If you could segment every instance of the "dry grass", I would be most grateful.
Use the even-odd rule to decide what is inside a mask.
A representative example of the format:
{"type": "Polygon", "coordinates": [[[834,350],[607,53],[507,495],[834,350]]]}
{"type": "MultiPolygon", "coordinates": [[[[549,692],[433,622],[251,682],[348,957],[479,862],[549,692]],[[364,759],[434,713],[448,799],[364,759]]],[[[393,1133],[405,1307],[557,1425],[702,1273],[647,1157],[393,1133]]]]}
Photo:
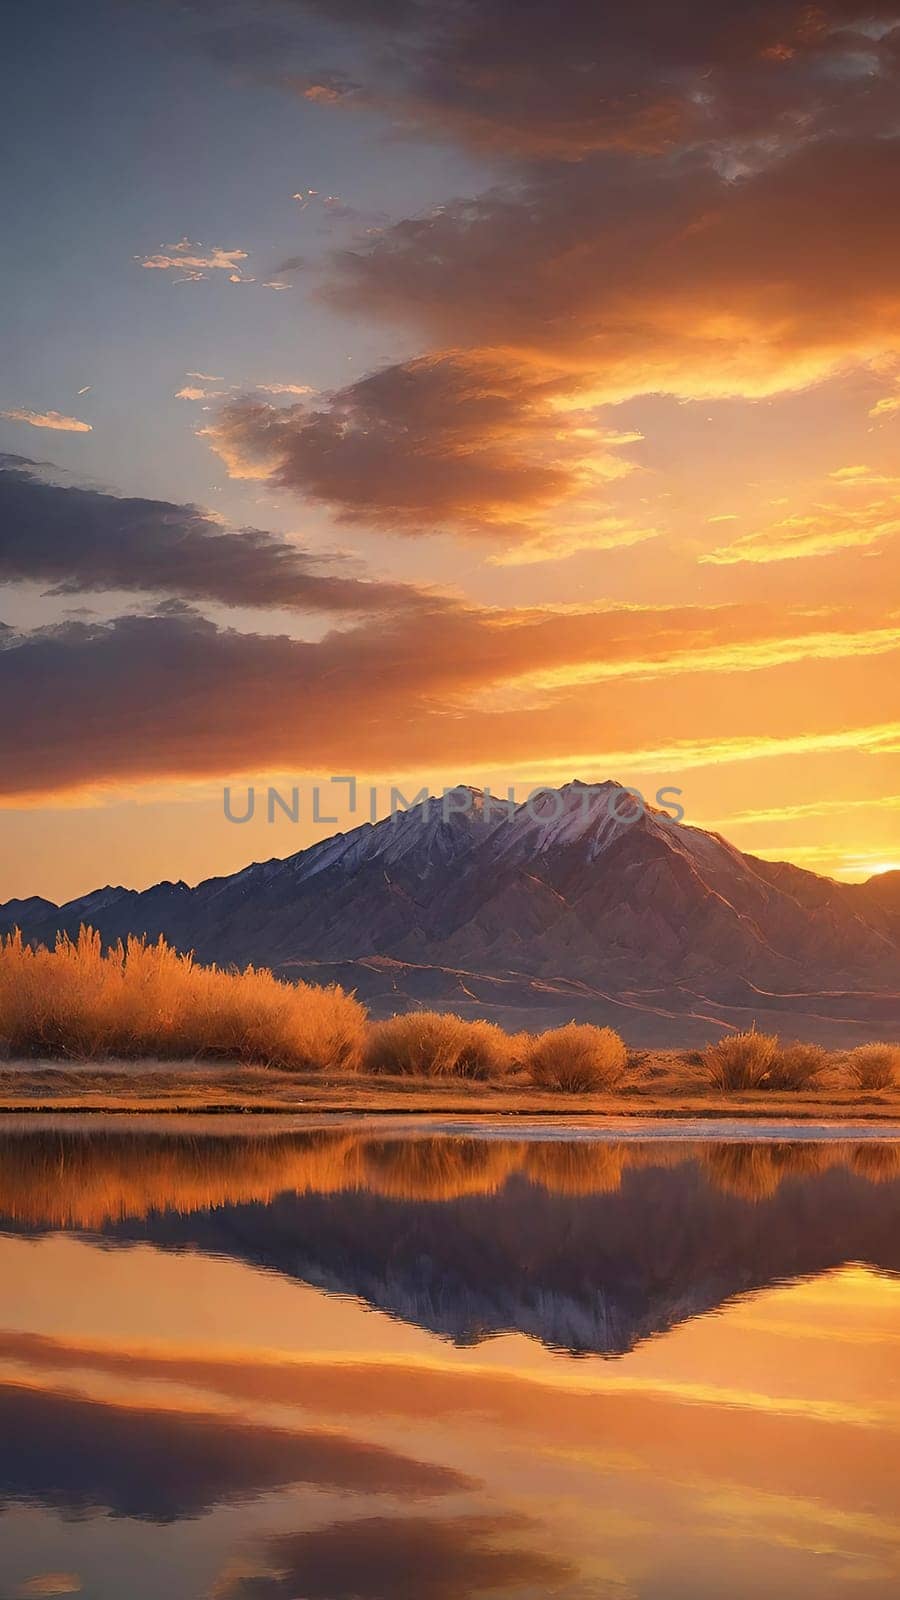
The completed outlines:
{"type": "Polygon", "coordinates": [[[900,1183],[900,1145],[869,1140],[859,1146],[847,1141],[721,1144],[707,1142],[520,1140],[411,1135],[382,1140],[353,1129],[248,1133],[245,1123],[240,1132],[118,1130],[91,1123],[78,1129],[32,1126],[12,1131],[0,1128],[0,1212],[24,1226],[89,1229],[167,1209],[186,1216],[215,1206],[270,1202],[279,1194],[371,1193],[394,1199],[441,1203],[467,1196],[497,1194],[514,1177],[560,1197],[617,1193],[627,1172],[669,1169],[696,1161],[713,1189],[755,1203],[766,1200],[786,1181],[802,1180],[832,1169],[843,1169],[871,1184],[900,1183]]]}
{"type": "Polygon", "coordinates": [[[574,1023],[543,1033],[531,1042],[525,1053],[525,1063],[532,1081],[536,1086],[571,1092],[612,1088],[619,1082],[626,1064],[626,1048],[620,1036],[613,1029],[574,1023]]]}
{"type": "Polygon", "coordinates": [[[717,1190],[754,1202],[768,1198],[776,1192],[786,1177],[795,1179],[813,1176],[837,1164],[848,1164],[847,1147],[839,1144],[795,1143],[751,1142],[710,1144],[704,1148],[701,1159],[708,1176],[717,1190]]]}
{"type": "Polygon", "coordinates": [[[417,1093],[431,1104],[467,1083],[466,1096],[506,1100],[553,1110],[552,1098],[561,1092],[585,1097],[589,1109],[646,1111],[678,1102],[685,1112],[705,1113],[718,1092],[724,1110],[747,1115],[765,1099],[766,1114],[817,1115],[868,1107],[885,1116],[900,1086],[900,1044],[873,1043],[835,1053],[800,1041],[785,1044],[757,1031],[728,1035],[703,1051],[638,1051],[623,1082],[627,1049],[613,1029],[574,1023],[539,1034],[508,1034],[493,1023],[424,1010],[370,1023],[363,1005],[340,988],[279,981],[267,970],[226,971],[201,965],[164,944],[134,939],[104,952],[98,935],[84,928],[75,942],[62,935],[53,950],[25,945],[18,933],[0,941],[0,1062],[0,1093],[11,1102],[109,1097],[125,1103],[249,1104],[268,1097],[287,1107],[301,1092],[307,1102],[328,1093],[341,1105],[383,1104],[392,1095],[417,1093]],[[15,1062],[61,1062],[60,1066],[13,1067],[15,1062]]]}
{"type": "Polygon", "coordinates": [[[86,1061],[154,1057],[158,1059],[227,1059],[293,1069],[355,1070],[360,1060],[366,1027],[365,1008],[336,985],[325,988],[280,982],[267,971],[254,969],[231,973],[197,964],[160,941],[154,945],[132,938],[104,953],[98,933],[83,928],[76,942],[62,935],[53,950],[25,945],[17,933],[0,942],[0,1036],[9,1055],[24,1057],[54,1056],[86,1061]]]}
{"type": "Polygon", "coordinates": [[[848,1054],[847,1066],[853,1080],[862,1090],[879,1090],[888,1088],[894,1084],[900,1067],[900,1045],[870,1043],[858,1047],[848,1054]]]}
{"type": "Polygon", "coordinates": [[[754,1030],[726,1036],[703,1050],[702,1064],[712,1084],[719,1089],[742,1091],[760,1088],[774,1064],[778,1047],[777,1037],[758,1033],[754,1030]]]}
{"type": "Polygon", "coordinates": [[[820,1045],[797,1041],[778,1048],[762,1085],[767,1089],[782,1091],[802,1090],[810,1086],[829,1063],[829,1053],[820,1045]]]}
{"type": "Polygon", "coordinates": [[[501,1028],[484,1021],[470,1021],[449,1013],[423,1011],[400,1015],[370,1025],[363,1058],[364,1069],[370,1072],[400,1075],[420,1075],[484,1080],[504,1075],[512,1064],[514,1053],[513,1041],[501,1028]]]}
{"type": "Polygon", "coordinates": [[[623,1172],[629,1160],[629,1150],[624,1142],[613,1144],[598,1142],[571,1142],[567,1140],[537,1140],[524,1147],[523,1165],[530,1182],[552,1193],[574,1196],[617,1192],[621,1186],[623,1172]]]}

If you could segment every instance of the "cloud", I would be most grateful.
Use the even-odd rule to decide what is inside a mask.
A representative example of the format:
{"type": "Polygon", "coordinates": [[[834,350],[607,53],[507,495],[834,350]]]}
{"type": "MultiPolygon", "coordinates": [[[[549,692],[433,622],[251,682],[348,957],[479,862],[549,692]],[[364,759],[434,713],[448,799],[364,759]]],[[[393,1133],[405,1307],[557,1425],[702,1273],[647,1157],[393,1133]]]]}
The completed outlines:
{"type": "Polygon", "coordinates": [[[198,401],[216,398],[221,398],[229,391],[223,390],[213,390],[202,388],[196,385],[185,385],[175,393],[175,398],[191,401],[198,401]]]}
{"type": "Polygon", "coordinates": [[[240,264],[248,259],[248,252],[241,249],[226,250],[218,246],[205,251],[201,244],[194,244],[185,237],[174,245],[164,246],[159,254],[134,257],[144,269],[177,273],[181,275],[176,281],[200,281],[206,278],[209,271],[221,270],[227,272],[231,282],[251,282],[255,280],[246,278],[240,264]]]}
{"type": "MultiPolygon", "coordinates": [[[[333,508],[342,522],[361,522],[412,535],[450,529],[464,535],[527,543],[534,554],[550,555],[553,542],[542,530],[543,514],[553,507],[562,521],[552,536],[573,548],[594,544],[590,522],[598,516],[600,487],[630,471],[632,464],[617,452],[641,436],[604,430],[592,415],[575,410],[567,398],[568,383],[491,354],[448,352],[388,366],[314,403],[277,407],[245,396],[229,403],[202,432],[236,478],[262,479],[333,508]]],[[[610,521],[599,543],[613,541],[610,521]]]]}
{"type": "Polygon", "coordinates": [[[7,582],[26,581],[48,583],[58,595],[123,590],[236,606],[282,607],[315,612],[378,612],[422,604],[422,593],[411,587],[349,575],[341,558],[317,554],[284,538],[256,529],[231,530],[197,507],[147,499],[128,498],[44,481],[33,462],[0,456],[0,578],[7,582]]]}
{"type": "Polygon", "coordinates": [[[47,1572],[39,1574],[24,1582],[16,1592],[17,1600],[30,1600],[30,1597],[39,1597],[60,1596],[81,1593],[83,1586],[80,1578],[77,1574],[61,1572],[47,1572]]]}
{"type": "Polygon", "coordinates": [[[900,344],[900,301],[891,287],[891,265],[900,246],[900,141],[886,139],[809,144],[761,170],[729,179],[703,162],[669,166],[651,161],[627,167],[601,159],[550,169],[523,186],[499,190],[396,224],[359,249],[335,252],[321,295],[334,305],[416,326],[441,346],[492,349],[553,372],[566,371],[594,401],[615,402],[641,394],[664,393],[683,397],[764,396],[804,387],[851,363],[865,362],[900,344]]]}
{"type": "Polygon", "coordinates": [[[714,760],[724,737],[739,753],[763,724],[777,745],[782,717],[802,740],[803,699],[783,698],[773,719],[771,683],[753,694],[741,690],[741,680],[810,664],[859,661],[900,649],[900,626],[870,629],[855,611],[789,611],[763,606],[480,609],[448,598],[421,596],[408,610],[378,613],[314,642],[225,630],[180,603],[151,616],[125,616],[103,623],[75,620],[4,640],[0,655],[0,792],[8,796],[74,792],[92,784],[270,771],[407,771],[413,750],[417,766],[492,766],[574,756],[576,750],[621,752],[623,720],[627,714],[633,750],[658,734],[661,702],[670,746],[687,720],[695,740],[699,717],[704,726],[701,760],[714,760]],[[709,692],[687,698],[679,687],[687,672],[709,692]]]}
{"type": "MultiPolygon", "coordinates": [[[[650,0],[615,9],[585,0],[563,0],[559,7],[410,0],[375,8],[360,0],[295,0],[293,12],[324,19],[337,65],[297,75],[285,64],[281,79],[328,108],[361,105],[398,124],[490,152],[498,180],[492,188],[374,230],[365,242],[332,251],[318,293],[329,306],[374,320],[392,319],[425,343],[427,353],[377,372],[308,410],[278,413],[237,401],[207,434],[236,474],[259,477],[332,507],[341,519],[399,531],[494,536],[534,560],[609,543],[585,532],[590,517],[609,535],[621,514],[588,447],[579,448],[577,415],[640,396],[756,399],[796,391],[900,348],[900,306],[891,269],[900,247],[900,144],[896,112],[900,59],[898,0],[754,0],[700,0],[674,9],[650,0]],[[476,422],[489,397],[496,411],[476,422]]],[[[623,543],[655,533],[628,517],[623,543]]],[[[299,205],[326,203],[314,189],[295,193],[299,205]]]]}
{"type": "Polygon", "coordinates": [[[832,555],[844,550],[880,547],[900,533],[900,481],[860,466],[840,469],[831,474],[831,489],[843,491],[843,501],[823,500],[700,556],[701,563],[723,566],[744,563],[772,563],[832,555]],[[895,492],[871,499],[872,488],[890,488],[896,485],[895,492]]]}
{"type": "MultiPolygon", "coordinates": [[[[370,375],[308,409],[277,413],[241,400],[207,434],[235,474],[264,478],[333,508],[341,519],[409,533],[439,530],[497,539],[530,561],[608,545],[620,518],[626,543],[654,535],[601,491],[613,451],[578,444],[579,415],[640,396],[755,399],[793,392],[900,348],[900,307],[891,267],[900,249],[900,145],[896,109],[900,72],[900,9],[896,0],[754,0],[697,0],[675,9],[650,0],[616,8],[572,0],[555,7],[406,0],[381,8],[356,0],[296,0],[292,11],[325,20],[335,66],[283,67],[281,79],[330,111],[359,105],[397,124],[489,152],[498,181],[489,190],[373,230],[366,240],[331,252],[317,293],[329,306],[379,322],[387,317],[422,340],[427,353],[370,375]]],[[[314,189],[295,193],[299,205],[326,204],[314,189]]]]}
{"type": "Polygon", "coordinates": [[[284,396],[288,395],[297,397],[306,396],[314,392],[313,388],[309,385],[285,383],[260,384],[252,386],[258,392],[278,396],[284,396]]]}
{"type": "MultiPolygon", "coordinates": [[[[627,548],[657,538],[662,531],[660,527],[608,512],[602,507],[586,509],[579,515],[570,510],[563,526],[548,526],[528,536],[528,524],[521,523],[518,530],[522,535],[522,542],[510,545],[488,557],[488,564],[498,566],[522,566],[563,559],[583,551],[602,551],[627,548]]],[[[531,518],[532,524],[540,518],[531,518]]]]}
{"type": "MultiPolygon", "coordinates": [[[[323,194],[313,188],[305,188],[294,193],[291,197],[298,205],[298,212],[307,213],[315,222],[319,230],[329,230],[337,226],[348,225],[357,232],[372,232],[384,226],[389,220],[388,214],[379,210],[363,210],[350,204],[337,195],[323,194]]],[[[289,260],[282,270],[289,270],[302,263],[298,260],[289,260]]],[[[308,91],[304,93],[307,99],[321,99],[325,97],[308,91]]]]}
{"type": "MultiPolygon", "coordinates": [[[[233,384],[225,388],[211,389],[192,382],[175,392],[175,398],[196,402],[230,397],[238,390],[239,385],[233,384]]],[[[304,397],[316,392],[310,385],[290,383],[273,383],[271,384],[255,384],[250,387],[253,392],[281,397],[304,397]]],[[[215,383],[223,380],[208,380],[215,383]]]]}
{"type": "Polygon", "coordinates": [[[7,420],[24,422],[34,427],[64,432],[85,433],[93,431],[92,425],[55,411],[40,413],[25,409],[20,408],[1,411],[0,416],[7,420]]]}
{"type": "MultiPolygon", "coordinates": [[[[562,0],[554,7],[496,0],[489,6],[466,0],[449,7],[434,0],[391,6],[371,6],[364,0],[301,0],[301,8],[344,26],[346,66],[283,73],[284,82],[329,111],[361,106],[381,111],[394,122],[508,160],[579,161],[599,151],[665,155],[706,145],[743,151],[801,142],[829,130],[865,129],[884,120],[895,102],[898,58],[896,0],[755,0],[698,0],[676,7],[649,0],[614,7],[589,0],[562,0]]],[[[342,46],[332,39],[332,61],[342,46]]]]}
{"type": "Polygon", "coordinates": [[[900,394],[895,396],[883,397],[874,405],[869,412],[869,417],[876,418],[886,415],[892,415],[900,410],[900,394]]]}
{"type": "MultiPolygon", "coordinates": [[[[319,295],[334,307],[376,319],[391,318],[429,341],[431,353],[384,368],[310,406],[276,409],[243,398],[226,407],[205,434],[236,476],[261,478],[332,508],[342,520],[413,534],[441,530],[528,546],[530,559],[595,544],[583,531],[591,518],[608,531],[620,511],[608,483],[632,464],[602,432],[600,407],[655,393],[683,398],[761,398],[803,389],[850,367],[879,361],[900,345],[900,300],[892,288],[892,263],[900,250],[900,139],[810,142],[760,169],[730,178],[703,161],[623,163],[604,157],[542,168],[526,180],[394,225],[357,248],[333,252],[319,295]]],[[[624,542],[653,533],[629,518],[624,542]]]]}
{"type": "Polygon", "coordinates": [[[0,1506],[27,1504],[49,1507],[72,1517],[96,1510],[159,1524],[195,1517],[219,1505],[259,1498],[267,1492],[299,1483],[366,1494],[440,1495],[467,1486],[467,1481],[450,1469],[428,1464],[338,1433],[296,1432],[211,1414],[96,1402],[74,1395],[11,1385],[0,1385],[0,1506]]]}

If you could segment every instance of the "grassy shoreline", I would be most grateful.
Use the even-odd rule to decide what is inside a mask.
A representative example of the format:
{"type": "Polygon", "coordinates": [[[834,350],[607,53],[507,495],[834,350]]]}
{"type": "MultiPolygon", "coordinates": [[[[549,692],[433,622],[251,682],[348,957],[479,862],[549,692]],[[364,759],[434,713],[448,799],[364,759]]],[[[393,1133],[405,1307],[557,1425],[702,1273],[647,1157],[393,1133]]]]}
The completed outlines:
{"type": "Polygon", "coordinates": [[[721,1037],[700,1050],[632,1050],[612,1028],[570,1023],[538,1033],[507,1033],[494,1023],[426,1009],[374,1021],[359,1001],[336,985],[289,984],[262,970],[227,971],[198,964],[159,941],[154,946],[136,939],[105,949],[98,934],[84,927],[75,941],[61,935],[54,949],[27,945],[18,933],[0,940],[0,1114],[28,1109],[296,1112],[300,1108],[334,1112],[507,1112],[564,1117],[576,1111],[619,1117],[782,1117],[823,1120],[849,1115],[885,1121],[900,1116],[900,1045],[874,1043],[832,1053],[817,1045],[750,1030],[721,1037]]]}
{"type": "Polygon", "coordinates": [[[480,1082],[415,1076],[281,1072],[273,1068],[221,1067],[192,1063],[147,1067],[141,1063],[4,1063],[0,1068],[0,1115],[109,1112],[196,1115],[245,1114],[286,1116],[307,1113],[415,1116],[432,1113],[489,1116],[533,1116],[563,1122],[574,1115],[590,1115],[627,1123],[649,1118],[697,1120],[726,1119],[835,1123],[845,1121],[900,1122],[900,1085],[873,1092],[834,1084],[798,1091],[770,1090],[726,1091],[701,1082],[698,1070],[676,1053],[650,1052],[641,1060],[642,1078],[609,1090],[559,1093],[519,1081],[480,1082]]]}

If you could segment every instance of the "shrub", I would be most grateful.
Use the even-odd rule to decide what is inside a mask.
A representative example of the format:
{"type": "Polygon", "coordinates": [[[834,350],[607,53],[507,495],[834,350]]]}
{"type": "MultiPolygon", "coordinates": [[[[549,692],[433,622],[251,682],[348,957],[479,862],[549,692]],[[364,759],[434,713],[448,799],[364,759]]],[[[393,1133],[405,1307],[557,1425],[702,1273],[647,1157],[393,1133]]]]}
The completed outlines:
{"type": "Polygon", "coordinates": [[[893,1182],[900,1178],[900,1144],[871,1141],[867,1141],[856,1146],[852,1152],[851,1163],[853,1169],[871,1183],[884,1183],[893,1182]]]}
{"type": "Polygon", "coordinates": [[[526,1049],[525,1060],[532,1082],[539,1087],[574,1092],[612,1088],[620,1079],[626,1063],[626,1050],[623,1041],[614,1030],[586,1024],[571,1024],[542,1033],[526,1049]]]}
{"type": "Polygon", "coordinates": [[[703,1053],[703,1064],[713,1085],[724,1090],[750,1090],[759,1088],[772,1067],[778,1047],[777,1037],[752,1031],[728,1035],[706,1048],[703,1053]]]}
{"type": "Polygon", "coordinates": [[[371,1024],[362,1063],[369,1072],[403,1075],[451,1076],[482,1080],[501,1075],[511,1064],[513,1051],[509,1037],[497,1026],[485,1021],[470,1021],[449,1013],[423,1011],[404,1014],[371,1024]]]}
{"type": "Polygon", "coordinates": [[[764,1088],[789,1091],[800,1090],[810,1085],[828,1063],[828,1052],[819,1045],[797,1041],[781,1047],[777,1050],[765,1080],[764,1088]]]}
{"type": "Polygon", "coordinates": [[[900,1045],[871,1043],[858,1047],[849,1053],[848,1067],[852,1077],[860,1088],[868,1090],[885,1089],[893,1084],[900,1062],[900,1045]]]}
{"type": "Polygon", "coordinates": [[[746,1200],[759,1201],[775,1193],[784,1178],[816,1175],[841,1153],[836,1147],[821,1145],[814,1142],[753,1142],[711,1144],[704,1148],[701,1159],[715,1186],[724,1192],[735,1194],[746,1200]]]}
{"type": "Polygon", "coordinates": [[[573,1196],[617,1192],[621,1186],[622,1176],[628,1153],[624,1142],[613,1144],[596,1142],[543,1139],[527,1144],[524,1156],[524,1170],[530,1182],[541,1186],[551,1193],[573,1196]]]}
{"type": "Polygon", "coordinates": [[[103,953],[99,934],[82,927],[76,942],[61,934],[53,950],[25,945],[18,933],[0,941],[0,1032],[12,1056],[63,1056],[71,1059],[138,1058],[184,1059],[201,1057],[254,1062],[291,1069],[351,1069],[359,1063],[365,1031],[366,1010],[335,984],[326,988],[281,982],[268,971],[250,968],[236,974],[196,964],[191,956],[178,954],[161,939],[154,945],[133,937],[103,953]]]}
{"type": "Polygon", "coordinates": [[[517,1165],[519,1147],[504,1141],[465,1137],[432,1136],[423,1138],[366,1141],[362,1146],[362,1170],[366,1184],[375,1192],[394,1198],[441,1201],[472,1194],[484,1195],[498,1192],[517,1165]]]}

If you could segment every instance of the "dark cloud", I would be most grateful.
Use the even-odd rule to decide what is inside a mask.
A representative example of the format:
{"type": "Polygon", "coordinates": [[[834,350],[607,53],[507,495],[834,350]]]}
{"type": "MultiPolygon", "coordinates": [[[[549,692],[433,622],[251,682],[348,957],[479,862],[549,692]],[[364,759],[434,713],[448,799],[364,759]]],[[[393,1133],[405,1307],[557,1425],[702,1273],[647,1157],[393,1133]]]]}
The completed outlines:
{"type": "Polygon", "coordinates": [[[260,1552],[260,1572],[237,1576],[220,1591],[224,1600],[307,1600],[455,1600],[503,1591],[505,1595],[553,1592],[574,1575],[571,1565],[555,1556],[519,1542],[523,1532],[534,1535],[535,1525],[524,1518],[509,1514],[459,1516],[452,1519],[416,1517],[374,1517],[336,1522],[322,1529],[270,1537],[260,1552]]]}
{"type": "Polygon", "coordinates": [[[361,1493],[442,1494],[467,1486],[467,1481],[451,1469],[422,1463],[373,1445],[330,1433],[294,1432],[209,1414],[102,1403],[74,1395],[6,1384],[0,1390],[0,1506],[13,1501],[48,1506],[73,1517],[92,1510],[159,1523],[195,1517],[220,1505],[298,1483],[361,1493]]]}
{"type": "Polygon", "coordinates": [[[896,112],[899,7],[891,0],[691,0],[680,6],[665,0],[561,0],[552,6],[537,0],[426,0],[383,8],[363,0],[291,0],[279,13],[328,19],[340,31],[318,47],[331,50],[328,70],[309,73],[299,85],[308,96],[331,104],[348,99],[381,108],[395,120],[510,159],[578,159],[601,150],[661,153],[701,145],[790,145],[823,133],[866,128],[896,112]],[[331,85],[343,85],[340,36],[354,64],[353,94],[331,92],[331,85]]]}
{"type": "Polygon", "coordinates": [[[206,433],[235,476],[260,476],[336,508],[342,520],[376,523],[400,531],[427,532],[450,521],[472,532],[488,532],[523,509],[558,501],[576,487],[577,474],[563,459],[558,443],[559,426],[550,409],[558,385],[507,362],[452,353],[388,366],[333,394],[326,403],[277,407],[246,398],[226,406],[206,433]]]}
{"type": "Polygon", "coordinates": [[[274,534],[251,529],[230,531],[197,507],[145,499],[128,498],[46,481],[31,462],[15,457],[0,458],[0,581],[32,581],[51,585],[53,593],[64,595],[109,590],[137,591],[226,605],[295,608],[302,611],[362,613],[416,605],[422,598],[412,587],[343,575],[339,558],[320,556],[274,534]]]}
{"type": "MultiPolygon", "coordinates": [[[[228,631],[181,606],[159,615],[121,617],[109,623],[70,622],[4,641],[0,654],[0,795],[64,792],[87,784],[245,772],[330,770],[383,771],[408,767],[410,749],[421,763],[489,762],[493,767],[530,756],[540,738],[545,751],[622,747],[624,694],[630,681],[676,678],[685,671],[735,674],[795,661],[849,659],[856,651],[897,648],[898,629],[887,627],[876,640],[869,636],[872,619],[855,611],[789,610],[760,606],[482,610],[447,600],[383,616],[312,642],[228,631]],[[588,702],[574,691],[587,684],[588,702]]],[[[739,709],[735,690],[726,705],[733,721],[739,709]]]]}
{"type": "Polygon", "coordinates": [[[556,169],[525,186],[449,206],[433,216],[401,222],[361,250],[338,253],[325,295],[335,304],[416,325],[438,343],[501,350],[515,361],[531,360],[555,377],[564,369],[598,400],[658,391],[682,395],[761,394],[802,386],[851,361],[863,361],[900,344],[900,304],[893,290],[893,265],[900,243],[900,140],[888,139],[811,144],[762,171],[731,180],[694,161],[674,167],[649,161],[626,170],[604,159],[556,169]]]}

